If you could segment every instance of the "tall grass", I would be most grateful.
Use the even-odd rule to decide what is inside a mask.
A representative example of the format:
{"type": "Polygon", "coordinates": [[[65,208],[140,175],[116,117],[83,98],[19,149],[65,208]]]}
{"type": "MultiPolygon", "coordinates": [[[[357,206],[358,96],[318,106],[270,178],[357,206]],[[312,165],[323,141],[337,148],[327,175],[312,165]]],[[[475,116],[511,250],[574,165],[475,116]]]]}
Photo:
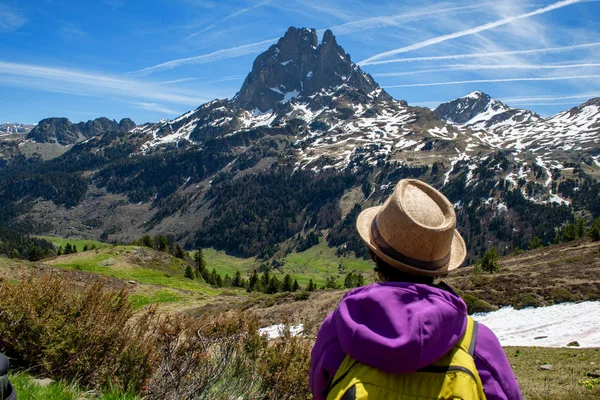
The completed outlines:
{"type": "Polygon", "coordinates": [[[307,338],[287,336],[271,343],[258,333],[259,326],[258,317],[242,312],[219,315],[206,315],[196,318],[179,315],[157,315],[153,307],[134,314],[135,301],[130,300],[126,291],[115,291],[106,287],[101,280],[84,287],[76,287],[57,276],[46,276],[39,278],[30,278],[15,284],[0,283],[0,350],[13,359],[17,368],[26,369],[32,373],[67,382],[76,382],[84,388],[100,392],[131,393],[150,399],[303,399],[309,397],[308,378],[311,343],[307,338]]]}

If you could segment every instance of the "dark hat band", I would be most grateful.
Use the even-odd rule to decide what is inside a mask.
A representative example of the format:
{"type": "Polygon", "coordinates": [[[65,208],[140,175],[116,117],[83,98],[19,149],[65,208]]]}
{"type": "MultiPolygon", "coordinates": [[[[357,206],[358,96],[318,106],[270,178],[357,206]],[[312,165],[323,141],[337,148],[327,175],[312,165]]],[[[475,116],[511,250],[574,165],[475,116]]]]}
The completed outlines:
{"type": "Polygon", "coordinates": [[[399,252],[388,244],[382,236],[377,226],[376,218],[374,218],[372,225],[372,238],[379,250],[389,257],[399,262],[415,268],[430,271],[435,271],[441,269],[449,263],[451,254],[449,253],[441,259],[432,261],[425,261],[412,258],[399,252]]]}

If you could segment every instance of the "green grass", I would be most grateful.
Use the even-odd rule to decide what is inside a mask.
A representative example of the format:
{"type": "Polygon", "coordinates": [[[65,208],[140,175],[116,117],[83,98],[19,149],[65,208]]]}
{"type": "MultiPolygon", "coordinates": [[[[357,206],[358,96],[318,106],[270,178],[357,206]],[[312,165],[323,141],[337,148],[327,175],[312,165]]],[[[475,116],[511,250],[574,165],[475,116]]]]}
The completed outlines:
{"type": "Polygon", "coordinates": [[[16,391],[18,400],[85,400],[89,399],[112,400],[139,400],[138,396],[131,394],[127,394],[116,392],[108,392],[99,394],[81,389],[75,383],[56,382],[44,387],[34,382],[32,376],[26,373],[19,373],[10,375],[9,379],[16,391]]]}
{"type": "Polygon", "coordinates": [[[76,246],[78,251],[82,251],[86,243],[90,249],[94,245],[97,249],[109,247],[113,245],[106,243],[94,240],[74,239],[70,239],[57,237],[47,236],[39,236],[39,238],[44,239],[51,242],[55,247],[61,246],[64,248],[67,243],[69,243],[76,246]]]}
{"type": "Polygon", "coordinates": [[[532,346],[534,347],[505,347],[504,350],[516,376],[524,398],[532,400],[579,400],[600,399],[600,383],[592,386],[586,389],[585,382],[590,380],[586,375],[590,372],[597,370],[600,360],[600,348],[583,349],[565,348],[544,348],[532,346]],[[538,366],[544,364],[552,364],[552,371],[541,370],[538,366]]]}
{"type": "Polygon", "coordinates": [[[178,302],[184,298],[168,289],[160,290],[150,294],[134,293],[129,298],[133,305],[136,310],[144,307],[151,304],[165,303],[178,302]]]}
{"type": "MultiPolygon", "coordinates": [[[[224,251],[220,251],[210,248],[208,249],[203,249],[204,257],[209,271],[212,271],[213,267],[223,278],[226,274],[233,277],[238,270],[245,276],[249,272],[260,264],[255,258],[240,258],[228,255],[224,251]]],[[[189,254],[193,257],[195,252],[189,254]]]]}
{"type": "Polygon", "coordinates": [[[339,284],[343,284],[343,280],[348,272],[362,272],[366,282],[374,281],[373,264],[370,260],[358,259],[353,256],[339,257],[335,254],[336,249],[328,247],[326,241],[321,243],[303,252],[293,252],[287,255],[284,260],[285,261],[283,274],[288,273],[304,287],[311,279],[320,286],[324,284],[327,277],[332,275],[335,276],[339,284]]]}
{"type": "MultiPolygon", "coordinates": [[[[324,285],[327,277],[332,275],[336,277],[338,283],[342,285],[347,272],[362,272],[366,282],[372,282],[374,278],[372,261],[358,259],[353,256],[340,257],[336,256],[336,249],[328,247],[327,243],[323,241],[318,245],[299,253],[295,252],[290,253],[283,259],[284,265],[278,278],[283,279],[284,274],[290,274],[293,279],[297,279],[300,285],[305,288],[311,278],[319,286],[324,285]]],[[[204,256],[209,270],[215,269],[223,278],[227,274],[232,278],[238,270],[245,277],[255,268],[260,265],[261,261],[251,258],[239,258],[228,255],[224,252],[211,249],[203,249],[204,256]]]]}
{"type": "Polygon", "coordinates": [[[191,280],[184,277],[184,270],[187,265],[184,261],[168,255],[144,248],[145,252],[150,255],[147,260],[137,263],[130,259],[135,258],[133,253],[141,248],[136,246],[111,246],[111,247],[59,257],[49,262],[55,266],[68,269],[85,271],[126,280],[131,280],[141,283],[156,285],[210,295],[217,295],[219,291],[198,280],[191,280]]]}

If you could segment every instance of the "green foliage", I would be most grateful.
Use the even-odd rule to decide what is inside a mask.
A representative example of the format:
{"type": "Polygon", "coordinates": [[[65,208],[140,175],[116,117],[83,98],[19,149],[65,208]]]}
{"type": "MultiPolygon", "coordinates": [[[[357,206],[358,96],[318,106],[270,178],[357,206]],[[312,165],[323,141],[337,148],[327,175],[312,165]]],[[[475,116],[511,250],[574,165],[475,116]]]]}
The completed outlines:
{"type": "Polygon", "coordinates": [[[292,286],[292,292],[296,292],[296,291],[300,290],[300,285],[299,285],[297,280],[295,279],[292,286]]]}
{"type": "Polygon", "coordinates": [[[590,226],[589,234],[592,239],[592,240],[596,241],[600,240],[600,217],[596,218],[592,224],[591,228],[590,226]]]}
{"type": "Polygon", "coordinates": [[[195,279],[195,275],[193,270],[191,266],[189,265],[188,265],[185,270],[184,276],[187,278],[192,280],[195,279]]]}
{"type": "Polygon", "coordinates": [[[481,312],[488,312],[497,310],[497,307],[490,304],[484,300],[480,299],[475,296],[471,294],[461,294],[461,297],[467,306],[467,310],[469,314],[481,312]]]}
{"type": "MultiPolygon", "coordinates": [[[[213,208],[210,218],[206,220],[205,227],[197,234],[198,244],[204,247],[213,247],[225,250],[233,254],[247,257],[257,255],[262,258],[270,258],[278,249],[280,243],[298,234],[307,223],[319,230],[333,227],[341,218],[336,203],[346,190],[354,186],[359,177],[352,173],[331,171],[316,173],[305,171],[295,171],[291,168],[281,168],[256,174],[248,174],[236,180],[227,179],[212,185],[207,195],[207,200],[212,200],[213,208]]],[[[314,241],[314,235],[309,235],[309,242],[314,241]]]]}
{"type": "Polygon", "coordinates": [[[541,247],[542,245],[543,247],[543,243],[542,241],[538,236],[534,236],[529,243],[528,247],[530,251],[531,250],[541,247]]]}
{"type": "Polygon", "coordinates": [[[324,288],[337,289],[340,287],[336,280],[334,276],[330,276],[326,278],[326,282],[325,283],[324,288]]]}
{"type": "Polygon", "coordinates": [[[40,238],[32,237],[22,234],[21,232],[6,228],[0,226],[0,255],[2,254],[12,258],[25,258],[31,261],[37,261],[54,254],[54,246],[47,240],[40,238]]]}
{"type": "Polygon", "coordinates": [[[56,277],[28,278],[16,284],[0,284],[0,303],[5,311],[0,314],[0,346],[6,355],[16,360],[16,367],[26,368],[33,372],[57,379],[76,380],[85,387],[114,388],[126,391],[140,391],[155,362],[156,353],[146,340],[151,332],[152,312],[139,315],[134,322],[130,320],[134,312],[126,291],[117,292],[105,288],[101,281],[87,287],[82,291],[78,291],[66,281],[56,277]]]}
{"type": "Polygon", "coordinates": [[[194,256],[194,259],[198,275],[203,275],[203,272],[206,270],[207,266],[206,262],[202,248],[198,248],[194,256]]]}
{"type": "Polygon", "coordinates": [[[314,283],[312,279],[310,279],[306,289],[308,292],[312,292],[316,290],[317,288],[316,284],[314,283]]]}
{"type": "Polygon", "coordinates": [[[293,284],[292,279],[290,274],[286,274],[282,283],[281,290],[283,292],[289,292],[293,291],[292,288],[293,284]]]}
{"type": "Polygon", "coordinates": [[[47,386],[42,386],[35,382],[32,376],[26,373],[18,373],[10,376],[10,380],[14,387],[18,395],[18,400],[35,400],[39,399],[50,400],[90,400],[94,399],[101,400],[139,400],[138,395],[111,390],[107,392],[102,392],[96,395],[90,394],[75,383],[58,382],[54,382],[47,386]]]}
{"type": "Polygon", "coordinates": [[[481,260],[481,268],[485,271],[489,273],[495,273],[499,272],[498,258],[498,254],[495,248],[492,248],[486,252],[481,260]]]}
{"type": "Polygon", "coordinates": [[[344,281],[344,287],[349,289],[359,287],[364,285],[364,279],[362,275],[363,274],[351,272],[349,273],[348,273],[344,281]]]}

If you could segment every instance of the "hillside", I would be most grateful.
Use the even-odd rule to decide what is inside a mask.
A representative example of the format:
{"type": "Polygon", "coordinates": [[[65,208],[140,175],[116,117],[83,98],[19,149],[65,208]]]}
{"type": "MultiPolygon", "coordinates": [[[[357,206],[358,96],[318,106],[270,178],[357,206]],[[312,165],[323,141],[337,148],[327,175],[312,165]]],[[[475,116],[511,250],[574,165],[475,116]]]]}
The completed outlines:
{"type": "Polygon", "coordinates": [[[231,99],[213,100],[174,119],[135,126],[129,119],[118,122],[102,119],[75,124],[61,118],[49,118],[36,126],[25,141],[1,142],[0,217],[6,226],[27,233],[128,243],[146,234],[165,235],[190,249],[211,247],[233,256],[275,261],[305,249],[307,243],[326,243],[336,255],[367,256],[352,225],[361,209],[382,203],[401,178],[420,178],[441,190],[456,206],[459,227],[470,250],[467,263],[475,262],[491,246],[508,255],[516,247],[525,248],[536,235],[545,245],[555,240],[565,226],[582,217],[587,225],[600,215],[598,143],[600,122],[596,99],[546,119],[525,110],[514,109],[479,91],[431,110],[410,105],[387,94],[372,77],[354,63],[330,30],[319,40],[314,29],[290,27],[284,36],[256,59],[239,92],[231,99]]]}

